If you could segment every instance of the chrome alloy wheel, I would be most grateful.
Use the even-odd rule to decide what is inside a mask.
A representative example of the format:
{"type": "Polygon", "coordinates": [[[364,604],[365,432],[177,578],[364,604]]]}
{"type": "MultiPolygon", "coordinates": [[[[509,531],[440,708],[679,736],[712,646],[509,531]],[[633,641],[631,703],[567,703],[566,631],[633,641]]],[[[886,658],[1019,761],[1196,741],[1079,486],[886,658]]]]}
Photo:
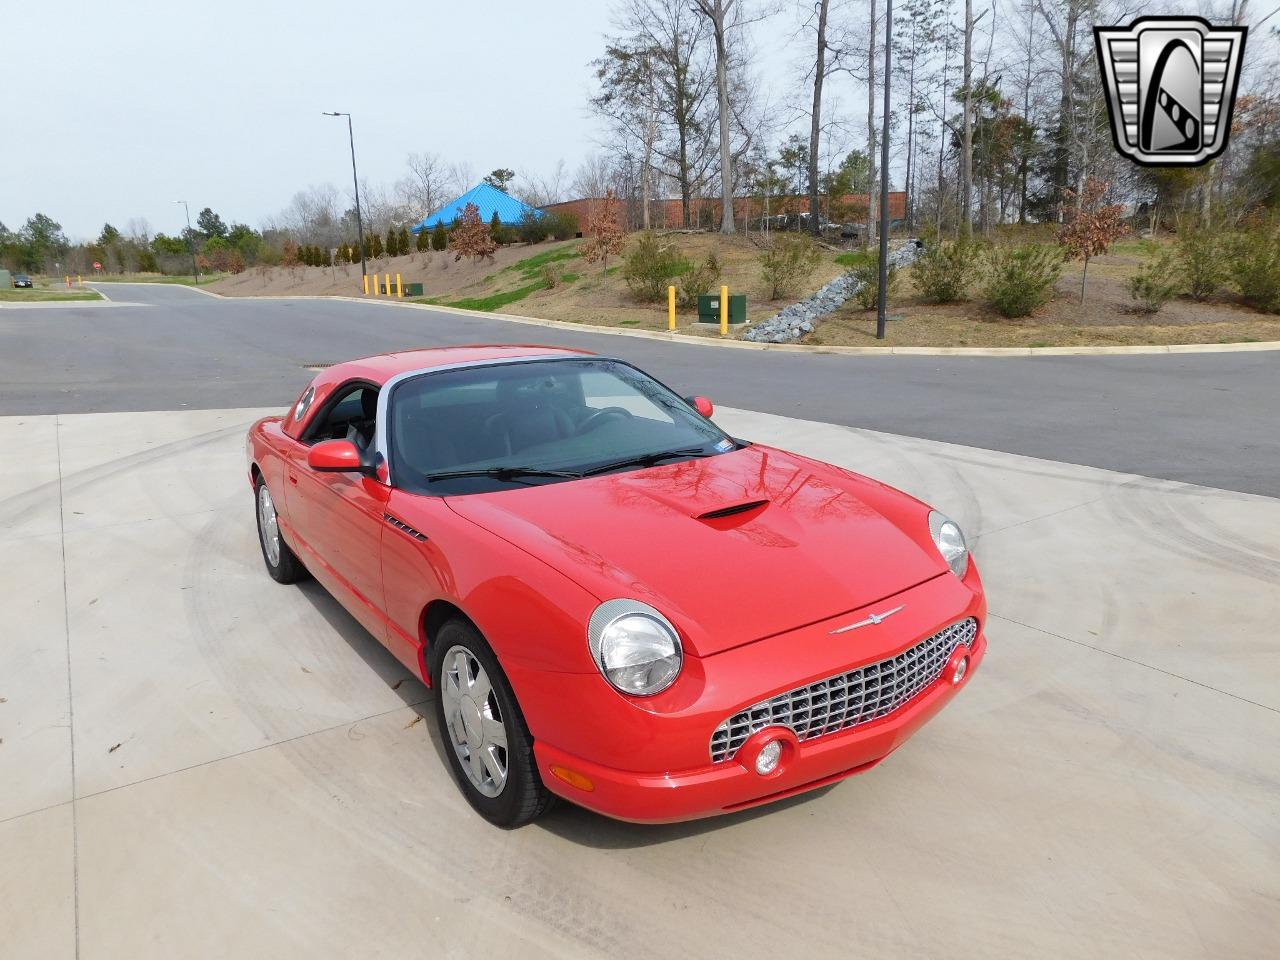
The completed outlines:
{"type": "Polygon", "coordinates": [[[281,558],[281,545],[277,515],[270,493],[265,483],[260,485],[258,492],[258,521],[261,543],[268,562],[273,567],[279,566],[281,558]]]}
{"type": "Polygon", "coordinates": [[[461,645],[455,645],[446,652],[442,661],[440,694],[450,742],[471,783],[482,795],[492,798],[502,793],[508,774],[507,734],[499,702],[490,680],[482,665],[470,650],[461,645]]]}

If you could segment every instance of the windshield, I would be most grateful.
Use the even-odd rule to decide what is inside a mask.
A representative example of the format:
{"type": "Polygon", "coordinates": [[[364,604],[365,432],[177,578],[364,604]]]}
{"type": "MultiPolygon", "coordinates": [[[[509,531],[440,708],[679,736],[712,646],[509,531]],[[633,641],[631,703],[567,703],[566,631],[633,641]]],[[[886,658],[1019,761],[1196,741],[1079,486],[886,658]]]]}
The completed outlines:
{"type": "Polygon", "coordinates": [[[666,387],[627,364],[607,359],[572,359],[568,358],[446,370],[412,378],[397,386],[390,398],[389,458],[397,487],[443,496],[570,480],[585,474],[727,452],[738,445],[666,387]]]}

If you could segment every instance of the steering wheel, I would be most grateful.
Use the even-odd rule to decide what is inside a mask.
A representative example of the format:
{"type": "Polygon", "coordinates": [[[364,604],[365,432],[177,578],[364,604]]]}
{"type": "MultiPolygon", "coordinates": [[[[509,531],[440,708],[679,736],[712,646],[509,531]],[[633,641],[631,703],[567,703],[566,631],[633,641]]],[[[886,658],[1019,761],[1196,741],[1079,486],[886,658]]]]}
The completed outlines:
{"type": "Polygon", "coordinates": [[[601,409],[588,416],[577,428],[577,434],[580,435],[595,429],[607,420],[613,418],[619,418],[628,419],[634,416],[628,409],[614,406],[601,409]]]}

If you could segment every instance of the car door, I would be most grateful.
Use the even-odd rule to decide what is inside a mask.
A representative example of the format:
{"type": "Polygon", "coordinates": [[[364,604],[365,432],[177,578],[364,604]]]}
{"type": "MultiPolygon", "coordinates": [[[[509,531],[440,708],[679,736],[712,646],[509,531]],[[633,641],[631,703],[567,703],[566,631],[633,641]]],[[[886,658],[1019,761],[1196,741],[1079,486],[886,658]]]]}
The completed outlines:
{"type": "Polygon", "coordinates": [[[303,561],[313,575],[381,642],[387,639],[381,555],[385,507],[390,489],[377,479],[355,472],[331,473],[313,471],[306,462],[311,445],[326,439],[348,439],[364,448],[373,442],[377,386],[357,381],[338,388],[297,443],[292,444],[285,470],[285,494],[290,524],[296,532],[303,561]]]}

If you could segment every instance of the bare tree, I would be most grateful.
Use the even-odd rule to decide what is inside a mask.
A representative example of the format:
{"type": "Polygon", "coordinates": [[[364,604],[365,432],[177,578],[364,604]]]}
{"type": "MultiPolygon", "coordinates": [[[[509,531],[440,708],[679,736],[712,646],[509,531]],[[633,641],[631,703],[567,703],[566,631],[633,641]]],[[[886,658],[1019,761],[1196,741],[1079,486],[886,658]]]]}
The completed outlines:
{"type": "Polygon", "coordinates": [[[131,239],[140,244],[145,246],[150,244],[151,240],[151,228],[148,220],[144,217],[130,218],[126,225],[126,233],[131,239]]]}
{"type": "Polygon", "coordinates": [[[870,0],[869,27],[869,41],[867,59],[867,75],[868,105],[867,115],[869,175],[868,196],[868,216],[866,236],[867,241],[875,234],[877,213],[877,161],[878,157],[875,114],[876,38],[877,15],[876,10],[876,0],[870,0]]]}
{"type": "Polygon", "coordinates": [[[718,119],[719,123],[722,211],[720,232],[726,234],[735,233],[735,224],[733,208],[733,182],[731,152],[727,33],[732,23],[731,16],[738,6],[739,0],[693,0],[695,10],[708,20],[711,28],[715,51],[716,83],[718,94],[718,119]]]}
{"type": "Polygon", "coordinates": [[[396,183],[396,192],[404,206],[408,208],[416,218],[424,217],[437,210],[454,195],[449,190],[450,176],[443,161],[437,154],[429,152],[412,152],[407,157],[408,174],[396,183]]]}
{"type": "Polygon", "coordinates": [[[549,175],[526,174],[522,179],[522,183],[514,191],[518,199],[532,207],[544,207],[568,199],[566,194],[568,174],[565,161],[560,159],[549,175]]]}
{"type": "Polygon", "coordinates": [[[960,206],[961,228],[966,238],[972,238],[973,140],[972,105],[972,42],[974,23],[972,0],[965,0],[965,19],[962,76],[962,125],[960,206]]]}
{"type": "Polygon", "coordinates": [[[448,164],[445,169],[442,182],[446,193],[451,195],[449,199],[458,197],[477,184],[473,164],[465,161],[458,161],[448,164]]]}
{"type": "Polygon", "coordinates": [[[829,73],[827,62],[827,30],[830,7],[830,0],[818,0],[814,10],[816,47],[813,75],[813,93],[810,120],[808,195],[810,219],[810,232],[816,237],[820,232],[818,167],[821,127],[823,86],[829,73]]]}
{"type": "Polygon", "coordinates": [[[615,23],[619,34],[608,41],[604,56],[593,63],[600,90],[592,100],[594,110],[611,121],[615,155],[630,157],[637,153],[642,194],[647,179],[650,192],[656,179],[665,175],[676,183],[681,197],[682,224],[689,227],[692,195],[703,185],[712,156],[709,128],[710,97],[715,81],[715,70],[706,53],[707,23],[688,6],[688,0],[625,0],[615,23]]]}

